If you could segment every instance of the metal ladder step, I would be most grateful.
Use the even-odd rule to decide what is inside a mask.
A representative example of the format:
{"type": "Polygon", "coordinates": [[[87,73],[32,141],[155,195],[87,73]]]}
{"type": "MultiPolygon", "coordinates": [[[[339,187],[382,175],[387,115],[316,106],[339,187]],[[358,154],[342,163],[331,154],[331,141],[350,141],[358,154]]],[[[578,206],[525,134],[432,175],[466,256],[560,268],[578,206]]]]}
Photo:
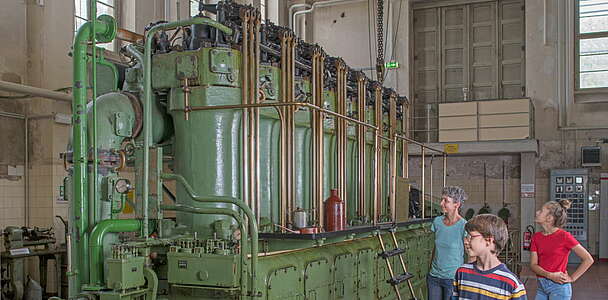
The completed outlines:
{"type": "Polygon", "coordinates": [[[408,272],[405,273],[400,275],[398,275],[396,276],[387,280],[387,283],[389,283],[394,286],[397,285],[398,285],[414,277],[414,275],[408,272]]]}
{"type": "Polygon", "coordinates": [[[378,255],[383,258],[386,259],[390,257],[396,256],[401,254],[405,252],[405,249],[397,248],[392,250],[380,252],[378,255]]]}
{"type": "Polygon", "coordinates": [[[398,242],[395,236],[395,228],[389,228],[388,231],[392,239],[393,244],[396,248],[392,250],[387,251],[384,242],[382,238],[381,233],[378,233],[378,238],[382,251],[377,255],[385,260],[391,278],[387,280],[387,283],[391,284],[393,287],[398,300],[402,300],[401,294],[397,285],[404,282],[408,282],[408,287],[413,300],[417,300],[416,299],[415,293],[410,279],[414,277],[414,275],[408,272],[406,267],[405,262],[401,254],[405,253],[405,249],[398,247],[398,242]],[[395,276],[393,269],[389,260],[389,258],[394,256],[398,256],[399,260],[404,272],[403,274],[397,275],[395,276]]]}

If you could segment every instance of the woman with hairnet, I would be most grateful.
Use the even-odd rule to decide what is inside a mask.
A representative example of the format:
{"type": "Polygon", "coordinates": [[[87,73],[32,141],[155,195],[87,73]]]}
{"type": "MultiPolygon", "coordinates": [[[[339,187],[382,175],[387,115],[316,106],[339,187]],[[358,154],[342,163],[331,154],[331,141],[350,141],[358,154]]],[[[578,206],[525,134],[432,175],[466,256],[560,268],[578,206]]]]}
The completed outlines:
{"type": "Polygon", "coordinates": [[[434,248],[431,269],[427,277],[428,300],[447,300],[451,299],[453,290],[453,282],[456,271],[464,262],[464,248],[463,239],[465,236],[465,228],[466,220],[461,216],[459,211],[465,200],[467,200],[467,195],[461,187],[453,186],[446,186],[442,192],[442,198],[440,204],[444,215],[436,217],[433,221],[431,229],[435,234],[435,246],[434,248]]]}

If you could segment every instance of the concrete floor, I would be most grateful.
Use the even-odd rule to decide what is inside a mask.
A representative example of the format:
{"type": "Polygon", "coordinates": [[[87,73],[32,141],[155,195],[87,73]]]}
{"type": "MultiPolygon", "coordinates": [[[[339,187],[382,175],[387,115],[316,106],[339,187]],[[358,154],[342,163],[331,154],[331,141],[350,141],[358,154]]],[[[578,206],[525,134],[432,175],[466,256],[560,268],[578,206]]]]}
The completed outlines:
{"type": "MultiPolygon", "coordinates": [[[[573,285],[573,295],[572,299],[577,300],[604,300],[608,299],[608,262],[603,262],[599,263],[596,263],[577,281],[573,285]]],[[[525,266],[520,274],[520,278],[524,283],[527,290],[528,298],[529,299],[533,300],[536,294],[537,284],[535,276],[528,266],[525,266]]],[[[573,273],[575,270],[575,266],[568,268],[569,273],[573,273]]]]}

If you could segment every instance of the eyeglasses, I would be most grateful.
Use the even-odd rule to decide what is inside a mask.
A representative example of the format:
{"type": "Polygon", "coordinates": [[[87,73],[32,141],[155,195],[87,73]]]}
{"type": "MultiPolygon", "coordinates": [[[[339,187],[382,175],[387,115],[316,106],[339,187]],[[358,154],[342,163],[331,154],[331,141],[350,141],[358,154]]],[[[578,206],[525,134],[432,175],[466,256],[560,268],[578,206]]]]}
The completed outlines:
{"type": "Polygon", "coordinates": [[[463,238],[470,241],[471,240],[476,237],[483,236],[480,234],[476,235],[472,235],[468,234],[463,238]]]}

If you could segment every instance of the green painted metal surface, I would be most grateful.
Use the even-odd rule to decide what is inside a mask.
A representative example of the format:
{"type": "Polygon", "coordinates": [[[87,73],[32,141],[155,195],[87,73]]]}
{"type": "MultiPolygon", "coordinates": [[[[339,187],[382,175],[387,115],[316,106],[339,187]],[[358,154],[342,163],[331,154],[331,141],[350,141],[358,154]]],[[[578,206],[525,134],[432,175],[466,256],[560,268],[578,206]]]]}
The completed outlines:
{"type": "Polygon", "coordinates": [[[140,287],[145,284],[145,280],[143,272],[145,260],[146,259],[140,256],[138,257],[134,257],[115,259],[108,259],[106,263],[108,271],[106,278],[106,286],[116,291],[122,291],[140,287]]]}
{"type": "Polygon", "coordinates": [[[193,285],[202,285],[218,287],[239,287],[240,271],[239,259],[237,255],[220,255],[200,253],[195,253],[181,252],[177,249],[167,254],[168,272],[168,283],[172,284],[193,285]]]}
{"type": "MultiPolygon", "coordinates": [[[[72,244],[73,258],[79,260],[72,271],[71,298],[81,298],[81,284],[91,283],[84,287],[87,294],[103,300],[217,299],[395,299],[395,292],[386,281],[389,277],[385,261],[377,256],[380,251],[377,234],[387,234],[377,228],[308,239],[286,239],[281,236],[267,236],[258,242],[257,217],[264,232],[277,232],[276,224],[280,223],[280,117],[275,108],[260,108],[259,139],[260,206],[256,216],[243,202],[242,109],[196,110],[204,106],[237,105],[243,103],[241,54],[238,47],[203,47],[199,49],[153,54],[151,37],[160,31],[195,23],[210,25],[230,35],[230,29],[210,19],[196,18],[191,20],[157,25],[147,32],[145,47],[127,47],[138,63],[126,71],[125,89],[142,98],[143,114],[137,117],[130,97],[120,93],[108,93],[97,98],[95,108],[96,122],[87,116],[85,90],[79,80],[86,83],[86,59],[75,55],[75,107],[74,152],[74,171],[65,186],[75,186],[69,197],[72,208],[73,236],[79,238],[72,244]],[[113,169],[103,169],[97,179],[87,168],[89,145],[111,151],[124,150],[126,142],[135,149],[125,156],[136,166],[136,218],[121,220],[116,218],[126,199],[113,188],[121,176],[113,169]],[[175,203],[161,205],[162,184],[175,179],[175,203]],[[109,250],[112,243],[136,250],[137,256],[116,258],[109,250]],[[121,241],[103,237],[109,232],[142,231],[121,241]],[[143,118],[144,128],[140,136],[131,140],[138,117],[143,118]],[[160,210],[177,212],[175,220],[163,219],[160,210]],[[156,153],[156,167],[150,160],[150,153],[155,148],[164,150],[156,153]],[[191,110],[186,119],[186,97],[191,110]]],[[[396,234],[400,248],[406,248],[405,258],[409,272],[414,273],[413,285],[418,299],[423,299],[433,239],[428,220],[399,227],[396,234]]],[[[294,150],[295,207],[309,210],[313,208],[311,201],[311,110],[300,107],[295,115],[294,150]]],[[[357,217],[359,175],[357,169],[358,151],[354,126],[349,124],[346,155],[347,214],[349,225],[369,226],[371,221],[357,217]]],[[[326,115],[323,128],[325,163],[323,178],[325,198],[337,184],[335,118],[326,115]]],[[[280,69],[274,64],[260,66],[259,87],[264,103],[282,103],[280,69]]],[[[390,177],[388,144],[383,142],[383,187],[381,219],[389,220],[388,186],[390,177]]],[[[295,81],[296,101],[310,102],[311,86],[310,77],[297,77],[295,81]]],[[[367,171],[365,204],[371,216],[374,195],[373,172],[367,171]]],[[[373,170],[374,136],[370,131],[366,137],[366,169],[373,170]]],[[[336,93],[330,88],[324,91],[324,108],[336,111],[336,93]]],[[[356,104],[347,98],[347,115],[354,115],[356,104]]],[[[374,110],[367,105],[367,123],[373,124],[374,110]]],[[[403,272],[397,258],[390,258],[394,271],[403,272]]],[[[400,285],[403,298],[410,298],[407,284],[400,285]]],[[[95,29],[104,32],[111,26],[100,23],[95,29]]],[[[82,38],[80,47],[86,46],[86,39],[82,38]]],[[[388,249],[397,246],[387,241],[388,249]]]]}

